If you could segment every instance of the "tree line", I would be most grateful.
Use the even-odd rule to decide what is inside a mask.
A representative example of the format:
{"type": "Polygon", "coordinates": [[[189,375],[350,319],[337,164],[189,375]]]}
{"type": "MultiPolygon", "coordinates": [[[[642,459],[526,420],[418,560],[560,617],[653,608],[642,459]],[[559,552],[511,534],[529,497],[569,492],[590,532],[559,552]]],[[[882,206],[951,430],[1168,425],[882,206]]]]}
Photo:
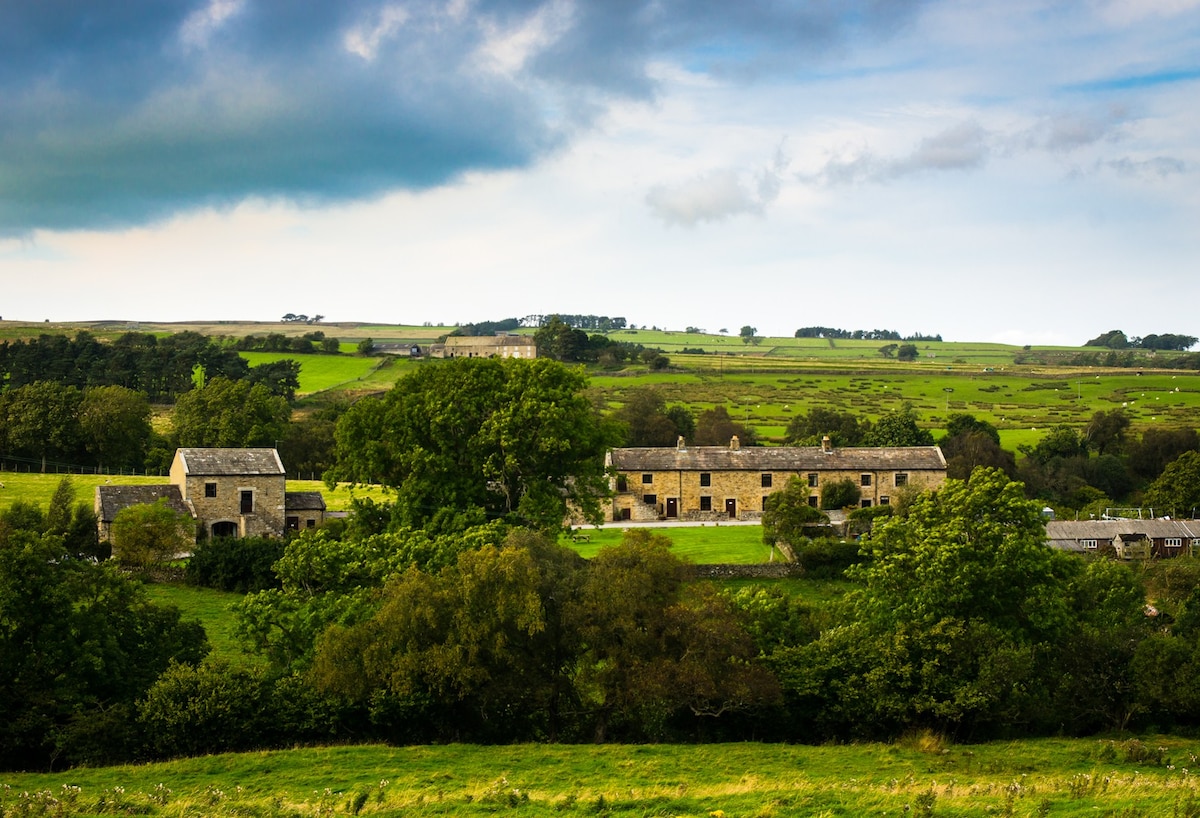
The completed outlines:
{"type": "Polygon", "coordinates": [[[228,345],[191,331],[162,336],[133,332],[123,334],[110,343],[103,343],[85,330],[73,336],[43,334],[35,339],[0,342],[0,392],[46,381],[79,389],[114,386],[142,393],[153,403],[172,403],[195,386],[198,380],[218,378],[258,382],[290,399],[298,387],[299,364],[283,361],[251,368],[238,350],[257,349],[269,351],[315,352],[314,343],[325,339],[322,333],[310,333],[300,340],[276,334],[260,340],[252,335],[228,345]]]}
{"type": "Polygon", "coordinates": [[[875,340],[917,342],[928,341],[942,341],[941,334],[929,335],[918,332],[908,336],[902,336],[899,332],[892,330],[848,330],[819,326],[797,328],[793,336],[797,338],[813,338],[855,340],[875,340]]]}
{"type": "Polygon", "coordinates": [[[1179,334],[1152,334],[1142,337],[1130,337],[1120,330],[1111,330],[1085,342],[1084,347],[1101,347],[1114,350],[1136,349],[1153,350],[1186,351],[1197,343],[1197,337],[1179,334]]]}

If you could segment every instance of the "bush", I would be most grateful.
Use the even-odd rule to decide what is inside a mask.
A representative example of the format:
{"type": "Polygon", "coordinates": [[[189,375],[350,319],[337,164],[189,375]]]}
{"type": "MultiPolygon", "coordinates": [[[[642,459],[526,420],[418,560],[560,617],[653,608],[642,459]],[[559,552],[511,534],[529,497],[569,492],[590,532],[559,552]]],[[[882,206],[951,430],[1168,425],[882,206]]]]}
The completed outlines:
{"type": "Polygon", "coordinates": [[[249,593],[282,587],[272,567],[284,553],[284,540],[274,538],[215,538],[197,544],[186,566],[186,581],[191,584],[240,593],[249,593]]]}
{"type": "Polygon", "coordinates": [[[841,579],[847,567],[867,561],[867,557],[862,554],[859,544],[854,542],[844,542],[833,539],[819,539],[796,550],[796,562],[803,568],[805,576],[818,579],[841,579]]]}

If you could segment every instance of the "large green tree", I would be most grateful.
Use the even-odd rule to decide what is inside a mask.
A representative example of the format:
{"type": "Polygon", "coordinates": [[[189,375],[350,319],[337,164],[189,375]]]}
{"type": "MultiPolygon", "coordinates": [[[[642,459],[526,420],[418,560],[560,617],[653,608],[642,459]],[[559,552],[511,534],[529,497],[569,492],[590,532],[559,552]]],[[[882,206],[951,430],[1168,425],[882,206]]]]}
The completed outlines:
{"type": "Polygon", "coordinates": [[[40,460],[43,472],[49,459],[77,458],[82,442],[82,435],[79,423],[79,408],[83,396],[78,388],[50,381],[38,381],[0,394],[0,443],[4,443],[11,454],[40,460]]]}
{"type": "Polygon", "coordinates": [[[921,446],[933,446],[933,437],[930,431],[919,426],[916,412],[907,402],[903,407],[884,414],[873,425],[866,437],[865,444],[869,446],[890,447],[921,446]]]}
{"type": "Polygon", "coordinates": [[[630,389],[621,408],[614,413],[613,418],[622,424],[625,434],[625,445],[632,447],[662,447],[675,445],[679,436],[690,437],[695,428],[695,423],[686,407],[678,405],[668,408],[662,392],[652,387],[630,389]]]}
{"type": "Polygon", "coordinates": [[[609,442],[604,425],[583,392],[588,380],[583,371],[548,360],[458,358],[432,363],[403,378],[385,396],[360,400],[339,420],[336,432],[338,463],[326,476],[327,480],[376,482],[397,490],[396,508],[399,522],[419,528],[443,510],[482,509],[491,516],[507,516],[544,528],[561,527],[570,502],[592,519],[599,519],[599,499],[605,492],[603,454],[609,442]]]}
{"type": "Polygon", "coordinates": [[[740,445],[746,446],[755,445],[757,441],[756,434],[752,428],[733,420],[725,406],[717,406],[700,412],[696,419],[695,438],[695,445],[718,446],[728,446],[733,437],[737,437],[740,445]]]}
{"type": "Polygon", "coordinates": [[[827,630],[820,639],[796,651],[784,673],[794,694],[813,705],[826,729],[878,735],[922,727],[966,735],[989,735],[1036,723],[1040,730],[1055,722],[1055,696],[1079,696],[1064,683],[1064,667],[1094,680],[1098,669],[1083,655],[1065,650],[1075,640],[1099,634],[1103,627],[1132,626],[1141,618],[1139,601],[1126,577],[1092,575],[1079,558],[1049,548],[1038,503],[1025,499],[1022,486],[995,469],[978,469],[969,481],[949,480],[936,491],[915,497],[906,513],[877,524],[867,544],[873,559],[858,570],[862,585],[848,600],[851,617],[847,625],[827,630]]]}
{"type": "Polygon", "coordinates": [[[179,447],[272,447],[283,438],[291,416],[291,409],[285,398],[273,395],[266,386],[242,380],[235,381],[220,377],[208,381],[203,388],[193,390],[181,395],[176,404],[172,417],[175,434],[179,447]]]}
{"type": "Polygon", "coordinates": [[[1200,507],[1200,452],[1186,451],[1165,467],[1161,475],[1147,488],[1144,498],[1144,504],[1153,508],[1156,513],[1164,513],[1179,517],[1194,518],[1196,510],[1200,507]]]}
{"type": "Polygon", "coordinates": [[[854,414],[835,409],[817,406],[805,413],[797,415],[789,422],[785,434],[785,444],[791,446],[814,446],[821,445],[823,437],[828,436],[833,446],[844,447],[861,446],[870,426],[854,414]]]}
{"type": "Polygon", "coordinates": [[[119,386],[101,386],[85,389],[79,411],[79,421],[85,446],[98,466],[119,469],[143,467],[148,443],[151,437],[151,408],[145,394],[119,386]]]}

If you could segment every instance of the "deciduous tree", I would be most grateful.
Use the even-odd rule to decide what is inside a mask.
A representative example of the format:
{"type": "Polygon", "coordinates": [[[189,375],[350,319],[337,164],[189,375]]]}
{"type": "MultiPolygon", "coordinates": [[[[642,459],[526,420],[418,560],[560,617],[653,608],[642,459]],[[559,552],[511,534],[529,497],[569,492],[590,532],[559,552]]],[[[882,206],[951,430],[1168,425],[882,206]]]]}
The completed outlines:
{"type": "Polygon", "coordinates": [[[381,483],[397,490],[397,509],[401,523],[419,528],[442,509],[482,509],[492,516],[510,516],[541,527],[561,527],[569,501],[590,517],[599,518],[599,498],[604,494],[603,454],[609,442],[607,430],[583,393],[587,375],[550,360],[489,359],[467,358],[433,363],[403,378],[384,397],[359,400],[339,421],[337,429],[338,463],[326,479],[381,483]]]}
{"type": "Polygon", "coordinates": [[[794,475],[784,488],[774,492],[765,499],[762,517],[762,533],[764,542],[772,546],[781,541],[793,546],[798,545],[802,539],[821,535],[821,529],[829,523],[828,516],[809,503],[810,489],[806,482],[794,475]]]}
{"type": "Polygon", "coordinates": [[[215,378],[199,389],[181,395],[172,414],[174,433],[180,447],[272,447],[283,438],[291,416],[291,408],[284,398],[271,394],[269,389],[261,384],[215,378]]]}
{"type": "Polygon", "coordinates": [[[121,509],[113,520],[110,533],[114,557],[123,565],[144,570],[172,559],[190,549],[195,542],[195,524],[191,518],[170,508],[163,500],[154,503],[138,504],[121,509]]]}

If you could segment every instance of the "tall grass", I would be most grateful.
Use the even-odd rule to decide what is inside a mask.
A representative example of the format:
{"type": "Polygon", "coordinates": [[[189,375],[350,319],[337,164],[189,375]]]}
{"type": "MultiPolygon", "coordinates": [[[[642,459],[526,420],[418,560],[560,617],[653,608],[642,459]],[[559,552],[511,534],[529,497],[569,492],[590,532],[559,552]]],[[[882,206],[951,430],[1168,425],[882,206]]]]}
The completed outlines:
{"type": "Polygon", "coordinates": [[[1200,813],[1197,782],[1191,770],[1200,748],[1194,741],[1159,736],[1139,742],[1053,739],[956,746],[936,736],[917,741],[818,747],[756,744],[592,746],[536,745],[504,746],[341,747],[212,756],[143,766],[77,770],[54,774],[0,774],[0,810],[6,815],[92,815],[99,814],[288,816],[350,814],[400,816],[484,815],[514,811],[521,815],[802,816],[844,815],[1007,816],[1194,816],[1200,813]],[[1130,753],[1133,746],[1153,748],[1149,756],[1130,753]]]}

